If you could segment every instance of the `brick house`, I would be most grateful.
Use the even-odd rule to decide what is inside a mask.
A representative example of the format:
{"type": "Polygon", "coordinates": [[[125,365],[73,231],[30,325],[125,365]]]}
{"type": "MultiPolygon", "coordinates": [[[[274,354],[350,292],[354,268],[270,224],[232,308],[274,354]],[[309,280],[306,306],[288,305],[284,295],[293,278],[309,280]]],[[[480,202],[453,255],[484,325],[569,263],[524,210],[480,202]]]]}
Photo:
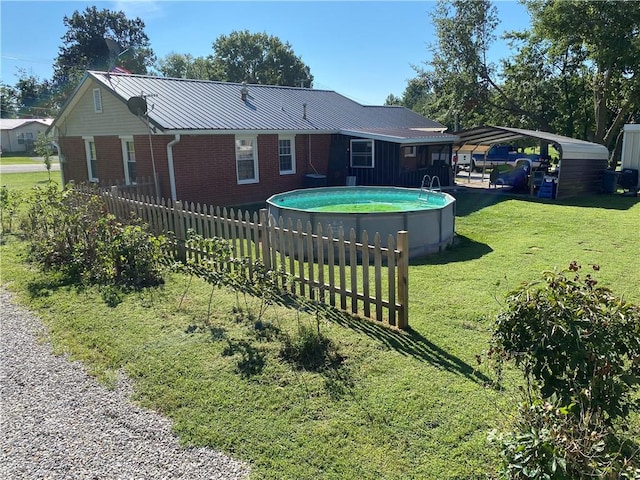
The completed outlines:
{"type": "Polygon", "coordinates": [[[130,185],[155,172],[161,197],[215,205],[239,205],[263,201],[274,193],[322,184],[345,185],[346,177],[354,177],[357,184],[419,186],[422,175],[438,173],[444,185],[449,177],[452,146],[457,137],[444,132],[446,127],[402,107],[392,106],[364,106],[332,91],[289,87],[241,84],[88,71],[49,129],[59,148],[63,181],[111,183],[120,180],[130,185]]]}

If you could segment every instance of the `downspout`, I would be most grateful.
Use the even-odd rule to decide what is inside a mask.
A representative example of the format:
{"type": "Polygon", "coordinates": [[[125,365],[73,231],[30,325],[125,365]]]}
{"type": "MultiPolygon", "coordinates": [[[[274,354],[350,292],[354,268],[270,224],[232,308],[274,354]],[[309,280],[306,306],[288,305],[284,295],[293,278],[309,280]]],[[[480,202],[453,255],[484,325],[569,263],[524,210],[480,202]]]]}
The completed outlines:
{"type": "Polygon", "coordinates": [[[171,197],[172,201],[176,201],[177,199],[175,179],[174,163],[173,154],[173,146],[179,143],[181,138],[179,134],[175,134],[174,140],[173,140],[167,144],[167,150],[168,168],[170,185],[171,197]]]}

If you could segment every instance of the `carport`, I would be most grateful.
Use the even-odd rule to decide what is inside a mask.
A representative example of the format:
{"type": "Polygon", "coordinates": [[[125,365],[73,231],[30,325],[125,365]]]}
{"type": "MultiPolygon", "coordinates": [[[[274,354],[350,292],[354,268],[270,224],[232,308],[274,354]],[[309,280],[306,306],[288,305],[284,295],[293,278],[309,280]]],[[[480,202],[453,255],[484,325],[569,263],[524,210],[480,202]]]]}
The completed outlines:
{"type": "Polygon", "coordinates": [[[490,145],[498,143],[508,143],[525,138],[531,138],[554,146],[559,153],[560,159],[557,175],[556,198],[565,198],[583,194],[600,193],[602,189],[604,172],[608,166],[609,152],[605,146],[554,134],[547,132],[530,130],[499,126],[482,126],[454,133],[460,138],[453,146],[470,145],[490,145]]]}

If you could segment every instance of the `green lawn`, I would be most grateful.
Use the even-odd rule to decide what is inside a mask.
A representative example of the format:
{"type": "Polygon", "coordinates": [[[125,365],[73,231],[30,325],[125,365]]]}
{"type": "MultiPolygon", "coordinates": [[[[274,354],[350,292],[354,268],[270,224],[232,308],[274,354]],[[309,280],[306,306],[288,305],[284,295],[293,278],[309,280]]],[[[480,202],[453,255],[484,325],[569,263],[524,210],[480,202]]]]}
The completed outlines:
{"type": "MultiPolygon", "coordinates": [[[[513,408],[517,395],[518,374],[508,369],[504,391],[487,386],[493,375],[484,363],[478,367],[476,357],[486,350],[493,321],[508,291],[525,281],[536,280],[545,269],[566,267],[573,259],[583,265],[600,264],[599,281],[635,303],[640,303],[639,241],[640,199],[620,196],[595,196],[562,201],[536,201],[505,196],[471,193],[458,196],[456,225],[457,245],[444,253],[412,262],[410,269],[410,332],[398,332],[367,322],[307,306],[280,305],[269,309],[262,322],[252,321],[235,309],[238,299],[246,312],[243,297],[224,290],[214,291],[212,316],[206,315],[211,291],[206,284],[173,273],[162,288],[126,295],[121,304],[109,309],[96,288],[78,289],[23,263],[26,245],[10,235],[0,249],[2,256],[2,283],[48,324],[57,352],[69,352],[108,385],[121,369],[135,381],[135,397],[142,405],[158,410],[174,421],[175,430],[185,444],[210,446],[252,463],[255,479],[454,479],[485,478],[494,471],[498,456],[486,441],[488,431],[499,425],[513,408]],[[321,329],[338,348],[334,364],[318,371],[301,369],[281,359],[281,331],[294,336],[299,324],[314,326],[318,317],[321,329]]],[[[640,438],[640,420],[635,416],[631,425],[631,435],[640,438]]],[[[2,183],[26,185],[25,179],[6,175],[2,183]]],[[[46,173],[33,177],[32,182],[46,180],[46,173]]],[[[255,300],[249,299],[250,309],[257,311],[255,300]]]]}
{"type": "MultiPolygon", "coordinates": [[[[0,156],[0,165],[18,165],[33,164],[44,163],[39,157],[17,156],[0,156]]],[[[58,163],[58,157],[56,156],[51,157],[53,163],[58,163]]]]}

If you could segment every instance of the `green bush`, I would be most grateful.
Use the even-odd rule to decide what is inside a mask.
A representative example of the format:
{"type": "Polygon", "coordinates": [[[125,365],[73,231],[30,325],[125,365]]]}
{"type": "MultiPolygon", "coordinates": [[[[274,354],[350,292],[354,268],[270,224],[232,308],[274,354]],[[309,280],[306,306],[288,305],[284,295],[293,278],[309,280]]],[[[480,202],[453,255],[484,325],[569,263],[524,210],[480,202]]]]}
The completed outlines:
{"type": "Polygon", "coordinates": [[[5,184],[0,189],[0,235],[4,235],[4,234],[12,231],[13,224],[13,220],[16,216],[23,199],[21,193],[22,192],[10,190],[5,184]]]}
{"type": "Polygon", "coordinates": [[[597,282],[589,273],[582,279],[579,274],[580,267],[574,262],[568,269],[560,272],[544,272],[542,282],[527,284],[507,298],[507,310],[498,317],[493,339],[492,354],[504,354],[522,369],[527,379],[537,385],[542,398],[556,396],[562,405],[576,403],[601,412],[610,419],[627,416],[631,409],[638,409],[640,405],[632,396],[640,382],[640,308],[617,297],[609,289],[597,286],[597,282]]]}
{"type": "Polygon", "coordinates": [[[54,184],[43,188],[36,188],[31,203],[27,218],[22,225],[30,244],[29,258],[47,269],[54,269],[63,272],[72,280],[92,284],[117,286],[121,288],[141,288],[162,283],[162,270],[164,238],[151,235],[143,224],[132,218],[131,224],[125,225],[117,221],[113,215],[108,214],[105,204],[99,196],[82,194],[72,187],[67,187],[61,193],[54,184]]]}
{"type": "Polygon", "coordinates": [[[640,406],[637,397],[640,374],[640,308],[617,297],[608,289],[597,286],[597,282],[589,273],[582,279],[579,273],[580,267],[573,261],[567,270],[543,273],[543,281],[524,285],[508,297],[505,311],[498,316],[489,355],[495,360],[500,374],[503,362],[512,360],[523,371],[526,382],[524,397],[512,422],[505,432],[492,434],[491,439],[500,446],[504,467],[502,472],[508,479],[528,479],[640,478],[640,471],[635,464],[633,448],[627,448],[616,431],[616,426],[624,424],[630,412],[640,406]]]}

